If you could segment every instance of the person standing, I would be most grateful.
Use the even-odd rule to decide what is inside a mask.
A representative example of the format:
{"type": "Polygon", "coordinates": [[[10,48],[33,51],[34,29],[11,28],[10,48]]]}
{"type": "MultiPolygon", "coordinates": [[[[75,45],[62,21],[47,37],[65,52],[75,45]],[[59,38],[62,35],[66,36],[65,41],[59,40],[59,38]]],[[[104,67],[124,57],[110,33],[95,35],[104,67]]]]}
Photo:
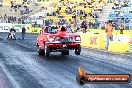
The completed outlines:
{"type": "Polygon", "coordinates": [[[22,39],[26,38],[25,37],[25,33],[26,29],[23,25],[22,30],[22,39]]]}
{"type": "Polygon", "coordinates": [[[123,34],[124,26],[122,23],[119,27],[120,29],[120,34],[123,34]]]}
{"type": "Polygon", "coordinates": [[[2,23],[2,16],[0,16],[0,23],[2,23]]]}
{"type": "Polygon", "coordinates": [[[10,30],[9,34],[8,35],[7,39],[12,39],[16,40],[16,36],[15,35],[16,31],[13,26],[10,30]]]}
{"type": "Polygon", "coordinates": [[[107,39],[106,43],[106,47],[104,48],[108,49],[109,44],[109,40],[113,41],[113,36],[112,32],[113,32],[112,22],[110,21],[109,21],[105,28],[106,36],[107,39]]]}
{"type": "Polygon", "coordinates": [[[69,33],[72,33],[71,25],[72,23],[70,18],[69,20],[67,28],[67,32],[69,33]]]}
{"type": "Polygon", "coordinates": [[[6,14],[4,16],[4,22],[7,23],[8,18],[6,14]]]}
{"type": "Polygon", "coordinates": [[[83,20],[81,27],[82,25],[82,29],[83,33],[86,33],[87,25],[87,23],[85,19],[84,22],[83,20]]]}

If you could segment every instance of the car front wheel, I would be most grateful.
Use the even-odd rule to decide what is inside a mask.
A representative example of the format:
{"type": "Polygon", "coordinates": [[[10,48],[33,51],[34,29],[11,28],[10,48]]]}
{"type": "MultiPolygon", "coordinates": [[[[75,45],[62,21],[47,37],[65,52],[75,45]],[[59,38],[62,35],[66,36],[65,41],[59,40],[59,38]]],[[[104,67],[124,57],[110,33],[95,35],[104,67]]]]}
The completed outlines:
{"type": "Polygon", "coordinates": [[[44,46],[44,51],[46,56],[49,57],[51,51],[49,47],[45,45],[44,46]]]}
{"type": "Polygon", "coordinates": [[[81,46],[78,46],[75,50],[75,54],[78,55],[80,55],[81,50],[81,46]]]}
{"type": "Polygon", "coordinates": [[[38,48],[38,51],[39,55],[44,55],[44,49],[42,49],[38,48]]]}

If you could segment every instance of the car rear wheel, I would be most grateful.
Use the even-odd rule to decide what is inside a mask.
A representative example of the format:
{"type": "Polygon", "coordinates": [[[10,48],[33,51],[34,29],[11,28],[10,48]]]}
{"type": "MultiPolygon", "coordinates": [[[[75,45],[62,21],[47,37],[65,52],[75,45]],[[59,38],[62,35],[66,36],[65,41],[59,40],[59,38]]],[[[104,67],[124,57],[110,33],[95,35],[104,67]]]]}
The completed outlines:
{"type": "Polygon", "coordinates": [[[62,51],[62,55],[69,55],[69,50],[64,50],[66,51],[62,51]]]}
{"type": "Polygon", "coordinates": [[[49,57],[51,51],[50,48],[45,45],[44,44],[44,48],[45,56],[49,57]]]}
{"type": "Polygon", "coordinates": [[[39,55],[44,55],[44,49],[42,49],[38,48],[38,51],[39,55]]]}
{"type": "Polygon", "coordinates": [[[75,54],[78,55],[80,55],[81,50],[81,46],[78,46],[75,50],[75,54]]]}
{"type": "Polygon", "coordinates": [[[39,47],[38,43],[37,42],[36,46],[39,47]]]}

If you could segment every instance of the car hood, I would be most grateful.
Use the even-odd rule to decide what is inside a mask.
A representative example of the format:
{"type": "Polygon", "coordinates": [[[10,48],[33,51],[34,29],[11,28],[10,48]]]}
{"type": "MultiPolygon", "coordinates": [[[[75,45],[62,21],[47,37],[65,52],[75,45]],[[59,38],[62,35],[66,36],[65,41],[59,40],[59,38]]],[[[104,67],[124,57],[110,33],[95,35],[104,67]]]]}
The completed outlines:
{"type": "Polygon", "coordinates": [[[73,33],[60,32],[60,33],[53,34],[49,34],[50,37],[55,37],[53,36],[57,37],[61,37],[72,36],[81,36],[79,34],[73,33]]]}

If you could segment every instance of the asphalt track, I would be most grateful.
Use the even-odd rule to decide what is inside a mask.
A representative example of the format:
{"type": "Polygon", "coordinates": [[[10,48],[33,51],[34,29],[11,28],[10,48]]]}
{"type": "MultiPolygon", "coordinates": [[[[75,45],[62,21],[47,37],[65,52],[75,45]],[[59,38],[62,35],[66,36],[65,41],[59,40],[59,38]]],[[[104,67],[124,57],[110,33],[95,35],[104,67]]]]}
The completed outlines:
{"type": "Polygon", "coordinates": [[[76,56],[73,51],[70,51],[70,55],[68,56],[63,56],[59,53],[52,53],[50,57],[48,58],[44,56],[39,56],[37,52],[37,48],[35,45],[35,40],[37,36],[37,34],[26,34],[26,39],[24,40],[21,39],[21,34],[16,34],[17,38],[17,40],[6,40],[7,33],[0,33],[0,88],[132,88],[132,81],[128,84],[86,84],[82,86],[77,84],[75,75],[79,65],[83,66],[86,70],[88,74],[128,74],[132,75],[132,56],[130,55],[126,55],[122,54],[122,55],[105,52],[92,49],[82,48],[82,51],[80,56],[76,56]]]}

